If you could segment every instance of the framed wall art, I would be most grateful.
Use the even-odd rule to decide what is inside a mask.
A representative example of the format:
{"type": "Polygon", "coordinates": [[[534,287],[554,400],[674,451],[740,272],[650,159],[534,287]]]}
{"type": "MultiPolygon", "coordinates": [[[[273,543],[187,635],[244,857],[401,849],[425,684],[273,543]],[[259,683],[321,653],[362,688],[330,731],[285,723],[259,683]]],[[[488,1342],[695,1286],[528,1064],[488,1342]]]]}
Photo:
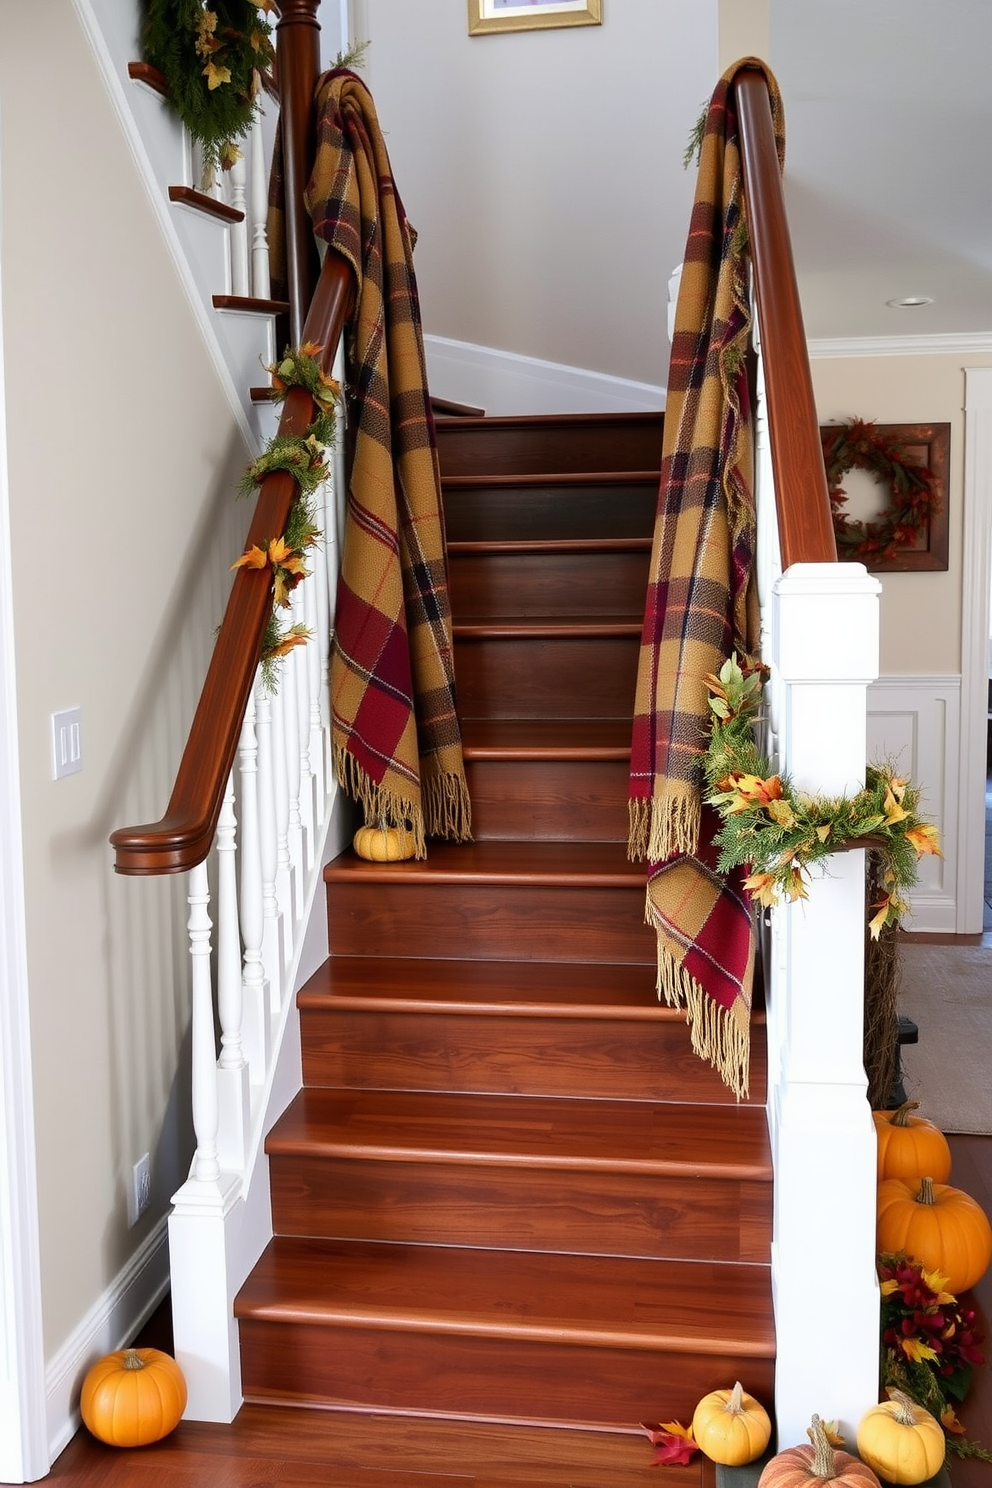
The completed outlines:
{"type": "Polygon", "coordinates": [[[518,31],[602,24],[602,0],[468,0],[469,35],[477,35],[503,31],[518,31]]]}
{"type": "Polygon", "coordinates": [[[820,428],[839,561],[861,562],[873,573],[947,570],[948,564],[948,480],[950,424],[880,424],[854,419],[847,423],[831,424],[820,428]],[[864,471],[879,487],[876,510],[859,518],[849,511],[845,480],[854,471],[864,471]]]}

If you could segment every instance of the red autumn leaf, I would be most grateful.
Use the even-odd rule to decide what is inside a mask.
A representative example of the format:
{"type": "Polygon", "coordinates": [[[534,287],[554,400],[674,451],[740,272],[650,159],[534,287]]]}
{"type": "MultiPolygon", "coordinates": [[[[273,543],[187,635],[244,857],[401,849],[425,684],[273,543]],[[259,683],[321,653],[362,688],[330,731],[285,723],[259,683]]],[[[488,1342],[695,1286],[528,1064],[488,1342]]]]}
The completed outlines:
{"type": "Polygon", "coordinates": [[[641,1428],[655,1447],[655,1455],[652,1465],[687,1465],[699,1449],[693,1438],[691,1428],[686,1429],[676,1422],[668,1423],[641,1423],[641,1428]]]}

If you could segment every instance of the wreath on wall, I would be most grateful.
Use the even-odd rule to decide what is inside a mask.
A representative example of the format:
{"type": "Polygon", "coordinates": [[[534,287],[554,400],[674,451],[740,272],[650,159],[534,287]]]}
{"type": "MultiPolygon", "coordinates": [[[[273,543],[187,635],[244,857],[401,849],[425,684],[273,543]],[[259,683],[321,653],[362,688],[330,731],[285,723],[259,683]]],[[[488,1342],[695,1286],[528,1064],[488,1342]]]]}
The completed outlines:
{"type": "Polygon", "coordinates": [[[845,561],[862,562],[869,568],[894,562],[903,551],[915,549],[929,531],[932,518],[942,509],[938,478],[930,467],[911,462],[902,442],[882,434],[874,422],[857,419],[820,430],[834,529],[840,557],[845,561]],[[853,520],[845,510],[847,495],[841,481],[851,469],[865,470],[889,491],[889,504],[878,517],[868,522],[853,520]]]}

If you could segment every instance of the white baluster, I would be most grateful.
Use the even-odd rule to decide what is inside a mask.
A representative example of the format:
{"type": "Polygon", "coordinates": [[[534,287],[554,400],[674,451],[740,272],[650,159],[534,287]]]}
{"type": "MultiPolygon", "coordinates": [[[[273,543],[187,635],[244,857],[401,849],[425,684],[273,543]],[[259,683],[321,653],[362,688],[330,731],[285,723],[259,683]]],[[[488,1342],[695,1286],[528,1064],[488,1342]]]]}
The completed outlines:
{"type": "MultiPolygon", "coordinates": [[[[315,842],[316,814],[315,778],[310,759],[310,672],[308,652],[316,641],[312,635],[305,646],[295,648],[287,660],[293,663],[295,675],[295,694],[297,706],[297,733],[299,749],[299,769],[298,808],[302,831],[301,869],[303,877],[301,885],[313,862],[315,842]]],[[[307,579],[292,592],[292,623],[305,625],[312,633],[314,627],[306,608],[306,593],[312,586],[312,577],[307,579]]]]}
{"type": "MultiPolygon", "coordinates": [[[[243,218],[241,222],[231,223],[230,230],[231,279],[232,293],[237,296],[250,296],[248,232],[247,221],[243,218]]],[[[247,166],[243,153],[236,160],[229,171],[230,189],[230,206],[246,214],[246,192],[247,166]]]]}
{"type": "Polygon", "coordinates": [[[255,699],[253,694],[249,699],[239,743],[241,823],[239,907],[243,957],[244,1042],[252,1086],[260,1087],[265,1080],[270,1052],[270,1020],[267,1014],[268,993],[262,951],[264,928],[264,905],[259,816],[258,748],[255,729],[255,699]]]}
{"type": "Polygon", "coordinates": [[[236,818],[234,780],[232,771],[223,802],[216,833],[217,866],[218,1018],[220,1029],[220,1051],[217,1074],[218,1098],[218,1154],[222,1169],[231,1172],[242,1172],[246,1164],[250,1135],[250,1098],[249,1075],[242,1042],[243,999],[240,940],[238,919],[236,818]]]}
{"type": "Polygon", "coordinates": [[[218,1117],[217,1074],[210,959],[210,934],[212,926],[208,911],[210,896],[206,865],[204,861],[189,872],[187,901],[190,911],[188,921],[192,990],[192,1119],[197,1144],[192,1173],[197,1181],[209,1183],[217,1179],[221,1171],[217,1148],[218,1117]]]}
{"type": "Polygon", "coordinates": [[[294,926],[302,913],[303,899],[304,855],[303,832],[300,811],[301,766],[300,751],[299,710],[297,698],[297,670],[295,657],[291,651],[281,666],[277,699],[277,708],[285,748],[284,761],[286,804],[285,825],[286,847],[291,885],[291,903],[286,906],[290,925],[294,926]]]}
{"type": "MultiPolygon", "coordinates": [[[[314,829],[323,822],[326,803],[326,783],[321,695],[327,651],[327,614],[325,564],[325,544],[322,538],[310,550],[311,577],[303,583],[304,620],[312,635],[305,648],[307,714],[306,729],[309,738],[308,761],[313,783],[315,806],[314,829]],[[323,618],[321,614],[321,596],[323,596],[323,618]]],[[[322,521],[322,511],[318,505],[318,526],[322,521]]]]}
{"type": "Polygon", "coordinates": [[[256,721],[260,848],[263,896],[263,958],[270,999],[270,1018],[274,1020],[282,1005],[285,957],[283,922],[278,893],[278,835],[276,811],[275,756],[273,736],[271,699],[260,677],[256,687],[256,721]]]}
{"type": "Polygon", "coordinates": [[[257,110],[250,135],[250,204],[251,238],[252,290],[254,297],[266,299],[270,297],[269,251],[267,238],[268,176],[261,119],[257,110]]]}

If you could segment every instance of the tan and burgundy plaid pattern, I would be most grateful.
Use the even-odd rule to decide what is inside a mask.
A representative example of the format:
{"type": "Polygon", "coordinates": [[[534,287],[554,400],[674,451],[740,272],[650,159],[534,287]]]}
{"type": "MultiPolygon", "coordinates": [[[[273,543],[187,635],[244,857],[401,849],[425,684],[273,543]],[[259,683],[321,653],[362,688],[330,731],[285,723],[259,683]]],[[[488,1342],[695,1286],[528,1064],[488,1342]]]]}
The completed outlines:
{"type": "Polygon", "coordinates": [[[363,805],[367,819],[410,823],[422,857],[427,834],[463,839],[470,835],[470,810],[457,714],[440,484],[412,254],[414,237],[397,194],[372,99],[360,78],[340,68],[324,75],[317,89],[317,151],[305,198],[318,236],[349,263],[356,278],[356,308],[346,341],[349,427],[353,444],[331,663],[332,739],[337,778],[363,805]]]}
{"type": "Polygon", "coordinates": [[[709,104],[677,307],[668,385],[660,492],[638,673],[631,755],[630,856],[649,859],[647,917],[658,933],[659,991],[670,1003],[686,1007],[695,1051],[710,1061],[737,1095],[747,1094],[750,999],[755,943],[748,897],[739,884],[715,874],[711,840],[717,824],[702,805],[699,760],[707,736],[708,694],[704,679],[734,650],[749,658],[757,647],[758,621],[754,566],[751,413],[746,352],[750,329],[749,264],[739,147],[731,80],[743,64],[763,70],[768,83],[780,161],[785,148],[778,86],[764,64],[750,58],[724,73],[709,104]]]}

